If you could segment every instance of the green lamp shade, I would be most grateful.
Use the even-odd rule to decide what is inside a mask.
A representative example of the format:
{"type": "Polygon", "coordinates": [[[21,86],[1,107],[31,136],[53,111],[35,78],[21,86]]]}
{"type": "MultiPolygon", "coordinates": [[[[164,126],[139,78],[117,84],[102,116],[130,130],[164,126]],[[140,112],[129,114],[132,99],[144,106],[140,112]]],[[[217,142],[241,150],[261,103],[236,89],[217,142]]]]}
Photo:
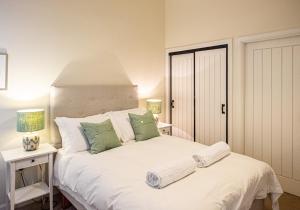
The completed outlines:
{"type": "Polygon", "coordinates": [[[152,112],[154,114],[160,114],[161,112],[161,107],[162,101],[159,99],[149,99],[145,102],[147,102],[147,110],[152,112]]]}
{"type": "Polygon", "coordinates": [[[31,132],[38,131],[44,129],[45,123],[44,109],[28,109],[26,110],[21,110],[17,111],[17,131],[20,132],[31,132]]]}

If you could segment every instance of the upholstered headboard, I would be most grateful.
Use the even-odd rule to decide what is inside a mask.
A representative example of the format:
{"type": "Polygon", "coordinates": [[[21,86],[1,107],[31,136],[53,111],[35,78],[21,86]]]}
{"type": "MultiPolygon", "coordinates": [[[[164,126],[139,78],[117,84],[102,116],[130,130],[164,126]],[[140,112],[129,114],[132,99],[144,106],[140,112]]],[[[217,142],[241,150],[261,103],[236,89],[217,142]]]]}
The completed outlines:
{"type": "Polygon", "coordinates": [[[111,111],[134,108],[138,107],[138,101],[137,86],[123,85],[112,86],[110,85],[102,85],[100,86],[62,86],[56,87],[52,86],[50,92],[50,135],[51,143],[58,148],[61,147],[61,138],[54,120],[57,117],[83,117],[111,111]]]}

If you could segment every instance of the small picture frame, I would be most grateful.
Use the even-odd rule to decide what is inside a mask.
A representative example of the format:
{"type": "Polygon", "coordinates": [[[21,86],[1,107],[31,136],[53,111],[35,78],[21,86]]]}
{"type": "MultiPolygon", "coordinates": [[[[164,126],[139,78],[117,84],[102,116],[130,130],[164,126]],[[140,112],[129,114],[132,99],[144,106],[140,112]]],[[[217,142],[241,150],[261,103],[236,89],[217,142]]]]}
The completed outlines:
{"type": "Polygon", "coordinates": [[[6,90],[7,88],[7,82],[8,70],[7,66],[8,60],[8,55],[5,53],[0,53],[0,90],[6,90]]]}

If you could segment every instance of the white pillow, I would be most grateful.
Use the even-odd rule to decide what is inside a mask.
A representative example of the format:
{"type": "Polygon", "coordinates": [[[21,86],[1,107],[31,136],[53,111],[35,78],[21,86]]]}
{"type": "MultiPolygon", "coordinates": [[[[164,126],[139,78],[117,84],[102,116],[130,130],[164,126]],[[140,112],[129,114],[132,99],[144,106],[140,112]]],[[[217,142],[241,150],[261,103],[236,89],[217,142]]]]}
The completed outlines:
{"type": "Polygon", "coordinates": [[[106,113],[109,115],[109,116],[112,122],[112,123],[117,135],[124,143],[129,141],[131,140],[135,140],[135,135],[131,125],[128,113],[139,114],[137,115],[142,115],[146,113],[146,109],[138,108],[134,108],[136,109],[131,109],[119,111],[114,111],[106,113]]]}
{"type": "Polygon", "coordinates": [[[83,133],[82,132],[80,122],[100,123],[105,121],[106,120],[110,117],[106,114],[97,114],[99,115],[95,115],[82,118],[77,118],[57,117],[55,121],[59,129],[60,134],[62,139],[62,146],[66,152],[67,153],[73,153],[81,151],[85,151],[89,149],[89,145],[83,133]]]}

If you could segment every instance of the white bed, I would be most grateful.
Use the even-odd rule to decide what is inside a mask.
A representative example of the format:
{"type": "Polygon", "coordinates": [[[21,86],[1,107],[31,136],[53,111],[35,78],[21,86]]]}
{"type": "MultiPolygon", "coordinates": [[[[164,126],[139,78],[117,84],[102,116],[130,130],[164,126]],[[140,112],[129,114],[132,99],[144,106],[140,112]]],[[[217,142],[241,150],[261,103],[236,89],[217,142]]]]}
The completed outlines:
{"type": "Polygon", "coordinates": [[[152,188],[145,183],[146,171],[153,166],[176,159],[183,158],[191,155],[205,146],[197,143],[171,136],[161,136],[150,140],[126,145],[94,155],[86,151],[73,154],[64,155],[63,150],[60,150],[55,162],[55,184],[66,191],[73,192],[76,196],[79,202],[88,209],[113,210],[163,210],[168,209],[177,210],[190,209],[188,210],[250,209],[252,202],[256,199],[261,199],[266,197],[270,192],[275,205],[278,198],[282,192],[282,190],[272,169],[266,163],[258,161],[246,156],[233,153],[210,167],[204,168],[197,168],[196,172],[185,178],[162,189],[156,189],[152,188]]]}
{"type": "MultiPolygon", "coordinates": [[[[270,193],[273,203],[273,207],[278,208],[277,200],[282,192],[281,187],[272,169],[266,163],[255,160],[249,157],[233,153],[208,168],[197,168],[196,172],[162,189],[153,189],[145,183],[147,170],[161,163],[190,156],[205,146],[194,142],[170,136],[161,136],[146,141],[129,144],[94,155],[86,151],[66,154],[64,149],[60,149],[56,157],[54,171],[55,183],[63,194],[79,209],[120,210],[177,210],[192,210],[247,209],[262,209],[262,200],[270,193]]],[[[61,144],[61,139],[56,126],[53,122],[56,117],[82,117],[114,110],[128,109],[138,107],[137,86],[70,86],[68,87],[53,87],[50,96],[50,119],[52,143],[59,148],[61,144]]]]}

